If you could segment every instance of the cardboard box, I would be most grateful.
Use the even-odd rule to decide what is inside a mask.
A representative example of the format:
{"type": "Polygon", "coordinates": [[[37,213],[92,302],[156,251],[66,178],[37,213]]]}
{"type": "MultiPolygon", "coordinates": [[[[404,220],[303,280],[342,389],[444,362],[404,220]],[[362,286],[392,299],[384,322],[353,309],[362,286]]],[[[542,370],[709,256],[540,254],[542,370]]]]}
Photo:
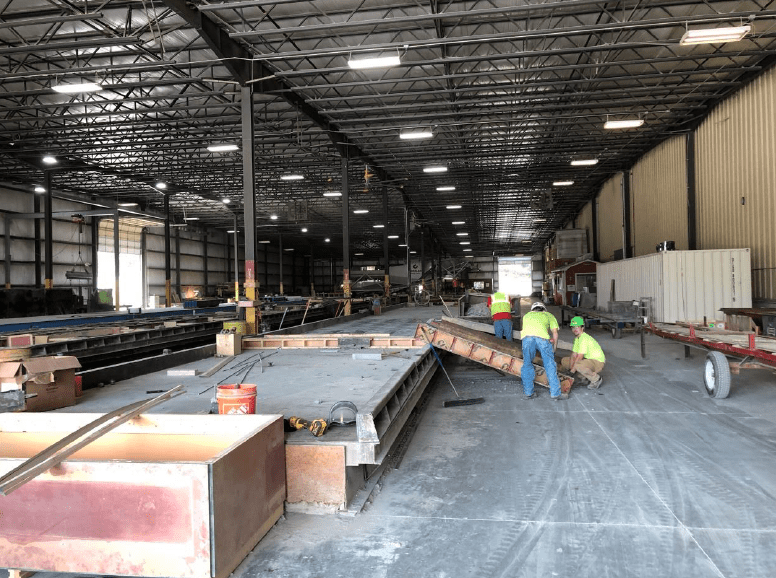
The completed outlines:
{"type": "Polygon", "coordinates": [[[75,405],[75,369],[81,367],[77,359],[72,356],[52,356],[33,358],[21,361],[6,362],[0,364],[0,386],[5,391],[23,388],[27,395],[37,394],[27,399],[26,411],[45,411],[75,405]]]}
{"type": "Polygon", "coordinates": [[[34,336],[31,334],[19,334],[17,335],[11,335],[7,337],[7,347],[13,348],[16,347],[26,347],[30,346],[34,344],[34,336]]]}
{"type": "Polygon", "coordinates": [[[228,334],[217,334],[217,355],[222,356],[233,356],[242,353],[242,334],[226,333],[228,334]]]}

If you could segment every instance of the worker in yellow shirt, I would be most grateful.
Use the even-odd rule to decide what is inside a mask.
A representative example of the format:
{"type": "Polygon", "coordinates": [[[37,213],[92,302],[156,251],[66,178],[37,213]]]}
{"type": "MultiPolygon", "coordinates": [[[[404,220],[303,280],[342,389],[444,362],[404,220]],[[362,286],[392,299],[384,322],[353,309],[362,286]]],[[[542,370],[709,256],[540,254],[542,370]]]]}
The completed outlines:
{"type": "Polygon", "coordinates": [[[575,337],[573,345],[573,352],[571,356],[562,358],[561,365],[572,373],[576,372],[589,380],[588,389],[597,389],[603,383],[600,374],[605,364],[605,356],[598,342],[591,336],[585,332],[585,323],[583,317],[577,316],[570,320],[570,326],[575,337]]]}
{"type": "Polygon", "coordinates": [[[554,353],[558,338],[558,323],[554,315],[546,311],[544,304],[540,302],[534,302],[531,307],[531,311],[523,317],[521,335],[523,358],[523,364],[521,370],[521,379],[525,396],[529,399],[535,397],[534,388],[535,369],[532,361],[538,350],[541,355],[550,390],[551,400],[567,399],[568,394],[561,394],[561,387],[557,373],[557,368],[554,353]]]}

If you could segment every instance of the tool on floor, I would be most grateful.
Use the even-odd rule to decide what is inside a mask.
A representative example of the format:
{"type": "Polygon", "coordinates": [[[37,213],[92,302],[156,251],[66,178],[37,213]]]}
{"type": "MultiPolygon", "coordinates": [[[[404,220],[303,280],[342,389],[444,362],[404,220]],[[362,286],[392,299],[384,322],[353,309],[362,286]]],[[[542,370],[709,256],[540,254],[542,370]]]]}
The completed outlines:
{"type": "Polygon", "coordinates": [[[461,399],[452,381],[447,373],[437,352],[432,343],[432,340],[426,331],[425,327],[420,326],[423,332],[423,335],[441,368],[448,380],[458,400],[450,400],[443,402],[443,407],[451,407],[484,403],[485,399],[483,398],[479,398],[461,399]]]}
{"type": "Polygon", "coordinates": [[[440,300],[447,311],[449,316],[452,317],[453,317],[453,315],[444,300],[440,294],[440,300]]]}
{"type": "Polygon", "coordinates": [[[328,426],[328,424],[326,420],[322,418],[318,418],[308,421],[299,417],[293,416],[289,418],[289,425],[297,430],[303,429],[307,429],[311,432],[313,436],[318,437],[322,436],[325,432],[328,426]]]}

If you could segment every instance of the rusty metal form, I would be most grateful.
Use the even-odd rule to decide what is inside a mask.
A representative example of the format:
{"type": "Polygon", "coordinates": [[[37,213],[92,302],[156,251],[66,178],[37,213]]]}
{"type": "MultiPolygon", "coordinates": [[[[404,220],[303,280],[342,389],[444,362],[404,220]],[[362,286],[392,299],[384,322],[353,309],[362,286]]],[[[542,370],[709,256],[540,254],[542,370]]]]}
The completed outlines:
{"type": "Polygon", "coordinates": [[[341,334],[308,334],[304,335],[283,335],[263,337],[243,337],[242,342],[243,349],[278,349],[330,348],[351,347],[382,348],[422,348],[426,343],[422,338],[393,336],[386,334],[359,334],[355,335],[341,334]]]}
{"type": "MultiPolygon", "coordinates": [[[[430,338],[433,346],[506,373],[520,377],[524,361],[517,345],[477,331],[471,330],[443,321],[418,324],[415,337],[424,341],[424,331],[430,338]]],[[[536,373],[535,383],[549,388],[548,379],[543,366],[534,364],[536,373]]],[[[558,375],[560,380],[562,393],[569,393],[573,383],[573,378],[559,371],[558,375]]]]}

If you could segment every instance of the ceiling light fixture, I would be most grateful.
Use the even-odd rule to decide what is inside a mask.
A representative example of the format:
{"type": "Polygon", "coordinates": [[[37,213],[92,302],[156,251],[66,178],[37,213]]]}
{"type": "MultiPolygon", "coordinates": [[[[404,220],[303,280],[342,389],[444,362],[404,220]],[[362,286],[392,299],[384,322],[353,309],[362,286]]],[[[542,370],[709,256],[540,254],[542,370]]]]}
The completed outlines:
{"type": "Polygon", "coordinates": [[[680,45],[684,46],[689,45],[731,42],[736,42],[741,40],[752,30],[750,25],[705,29],[687,30],[680,40],[680,45]]]}
{"type": "Polygon", "coordinates": [[[419,129],[414,129],[404,130],[400,132],[400,139],[405,140],[418,140],[432,138],[434,133],[430,129],[424,128],[419,129]]]}
{"type": "Polygon", "coordinates": [[[278,216],[274,214],[272,214],[271,216],[270,214],[270,219],[273,220],[277,220],[278,218],[278,216]]]}
{"type": "Polygon", "coordinates": [[[208,145],[207,150],[211,152],[228,152],[238,150],[238,146],[236,144],[224,143],[220,143],[216,144],[208,145]]]}
{"type": "Polygon", "coordinates": [[[397,239],[400,237],[397,235],[390,235],[389,234],[388,239],[397,239]]]}
{"type": "Polygon", "coordinates": [[[407,244],[398,244],[399,247],[407,247],[407,244]]]}
{"type": "Polygon", "coordinates": [[[384,228],[384,225],[382,224],[376,224],[372,226],[374,227],[373,228],[379,229],[384,228]]]}
{"type": "Polygon", "coordinates": [[[301,232],[304,233],[308,232],[308,229],[307,228],[303,228],[302,227],[301,232]]]}
{"type": "Polygon", "coordinates": [[[457,233],[456,236],[467,236],[469,235],[468,232],[460,232],[462,233],[457,233]]]}
{"type": "Polygon", "coordinates": [[[543,218],[537,218],[532,221],[535,223],[543,223],[547,221],[547,219],[543,218]]]}
{"type": "Polygon", "coordinates": [[[34,192],[37,193],[45,193],[46,191],[47,190],[43,187],[39,185],[37,185],[36,187],[35,185],[34,192]]]}
{"type": "Polygon", "coordinates": [[[446,166],[433,166],[431,167],[424,167],[423,170],[424,173],[440,173],[447,172],[447,169],[448,170],[446,166]]]}
{"type": "Polygon", "coordinates": [[[281,174],[280,179],[286,181],[290,181],[303,180],[305,176],[298,174],[289,174],[287,175],[282,175],[281,174]]]}
{"type": "Polygon", "coordinates": [[[352,69],[360,70],[378,68],[385,68],[397,66],[401,64],[401,60],[398,54],[393,55],[383,56],[372,56],[354,59],[352,57],[348,61],[348,66],[352,69]]]}
{"type": "Polygon", "coordinates": [[[569,180],[567,181],[558,181],[552,182],[553,186],[570,186],[574,184],[574,181],[569,180]]]}
{"type": "Polygon", "coordinates": [[[184,217],[184,220],[187,221],[193,221],[200,220],[200,218],[198,217],[184,217]]]}
{"type": "Polygon", "coordinates": [[[324,192],[323,195],[325,197],[338,197],[342,196],[342,193],[340,192],[330,191],[332,192],[324,192]]]}
{"type": "Polygon", "coordinates": [[[231,199],[227,198],[223,198],[222,200],[221,198],[221,202],[225,204],[229,204],[231,203],[231,199]]]}
{"type": "Polygon", "coordinates": [[[233,234],[237,232],[236,230],[228,230],[227,233],[229,234],[233,234]]]}
{"type": "Polygon", "coordinates": [[[629,119],[627,120],[607,120],[604,125],[604,129],[619,129],[636,128],[641,127],[644,123],[644,119],[629,119]]]}
{"type": "Polygon", "coordinates": [[[167,187],[168,186],[164,183],[162,182],[158,182],[154,185],[157,189],[161,190],[165,190],[167,187]]]}
{"type": "Polygon", "coordinates": [[[455,191],[457,187],[453,186],[441,186],[436,188],[436,191],[440,192],[455,191]]]}
{"type": "Polygon", "coordinates": [[[43,163],[51,165],[59,163],[58,162],[58,160],[53,156],[44,156],[42,159],[43,163]]]}
{"type": "Polygon", "coordinates": [[[291,251],[294,251],[294,248],[287,248],[283,250],[287,252],[291,251]]]}
{"type": "Polygon", "coordinates": [[[365,254],[362,252],[357,252],[353,254],[356,256],[362,256],[365,254]]]}
{"type": "Polygon", "coordinates": [[[124,202],[122,203],[118,203],[118,206],[123,207],[129,207],[136,206],[139,204],[135,202],[124,202]]]}
{"type": "Polygon", "coordinates": [[[63,84],[51,87],[54,91],[65,94],[75,94],[89,92],[95,92],[103,90],[102,86],[96,83],[90,82],[82,82],[84,83],[63,84]]]}
{"type": "Polygon", "coordinates": [[[447,205],[446,208],[450,210],[460,209],[463,207],[460,205],[447,205]]]}
{"type": "Polygon", "coordinates": [[[473,250],[470,248],[466,248],[468,249],[463,249],[464,252],[470,252],[473,250]]]}
{"type": "Polygon", "coordinates": [[[598,159],[580,159],[578,160],[572,160],[570,164],[572,165],[570,166],[590,166],[595,165],[598,163],[598,159]]]}
{"type": "Polygon", "coordinates": [[[272,242],[269,240],[260,240],[262,241],[258,241],[258,243],[263,244],[269,244],[272,242]]]}
{"type": "Polygon", "coordinates": [[[328,243],[330,242],[330,238],[325,238],[325,242],[328,243]]]}
{"type": "Polygon", "coordinates": [[[470,242],[466,241],[463,241],[458,243],[461,245],[470,245],[470,242]]]}
{"type": "Polygon", "coordinates": [[[355,214],[364,214],[369,213],[369,210],[365,209],[357,209],[352,212],[355,214]]]}
{"type": "Polygon", "coordinates": [[[465,224],[465,221],[455,221],[451,223],[454,225],[461,225],[465,224]]]}

